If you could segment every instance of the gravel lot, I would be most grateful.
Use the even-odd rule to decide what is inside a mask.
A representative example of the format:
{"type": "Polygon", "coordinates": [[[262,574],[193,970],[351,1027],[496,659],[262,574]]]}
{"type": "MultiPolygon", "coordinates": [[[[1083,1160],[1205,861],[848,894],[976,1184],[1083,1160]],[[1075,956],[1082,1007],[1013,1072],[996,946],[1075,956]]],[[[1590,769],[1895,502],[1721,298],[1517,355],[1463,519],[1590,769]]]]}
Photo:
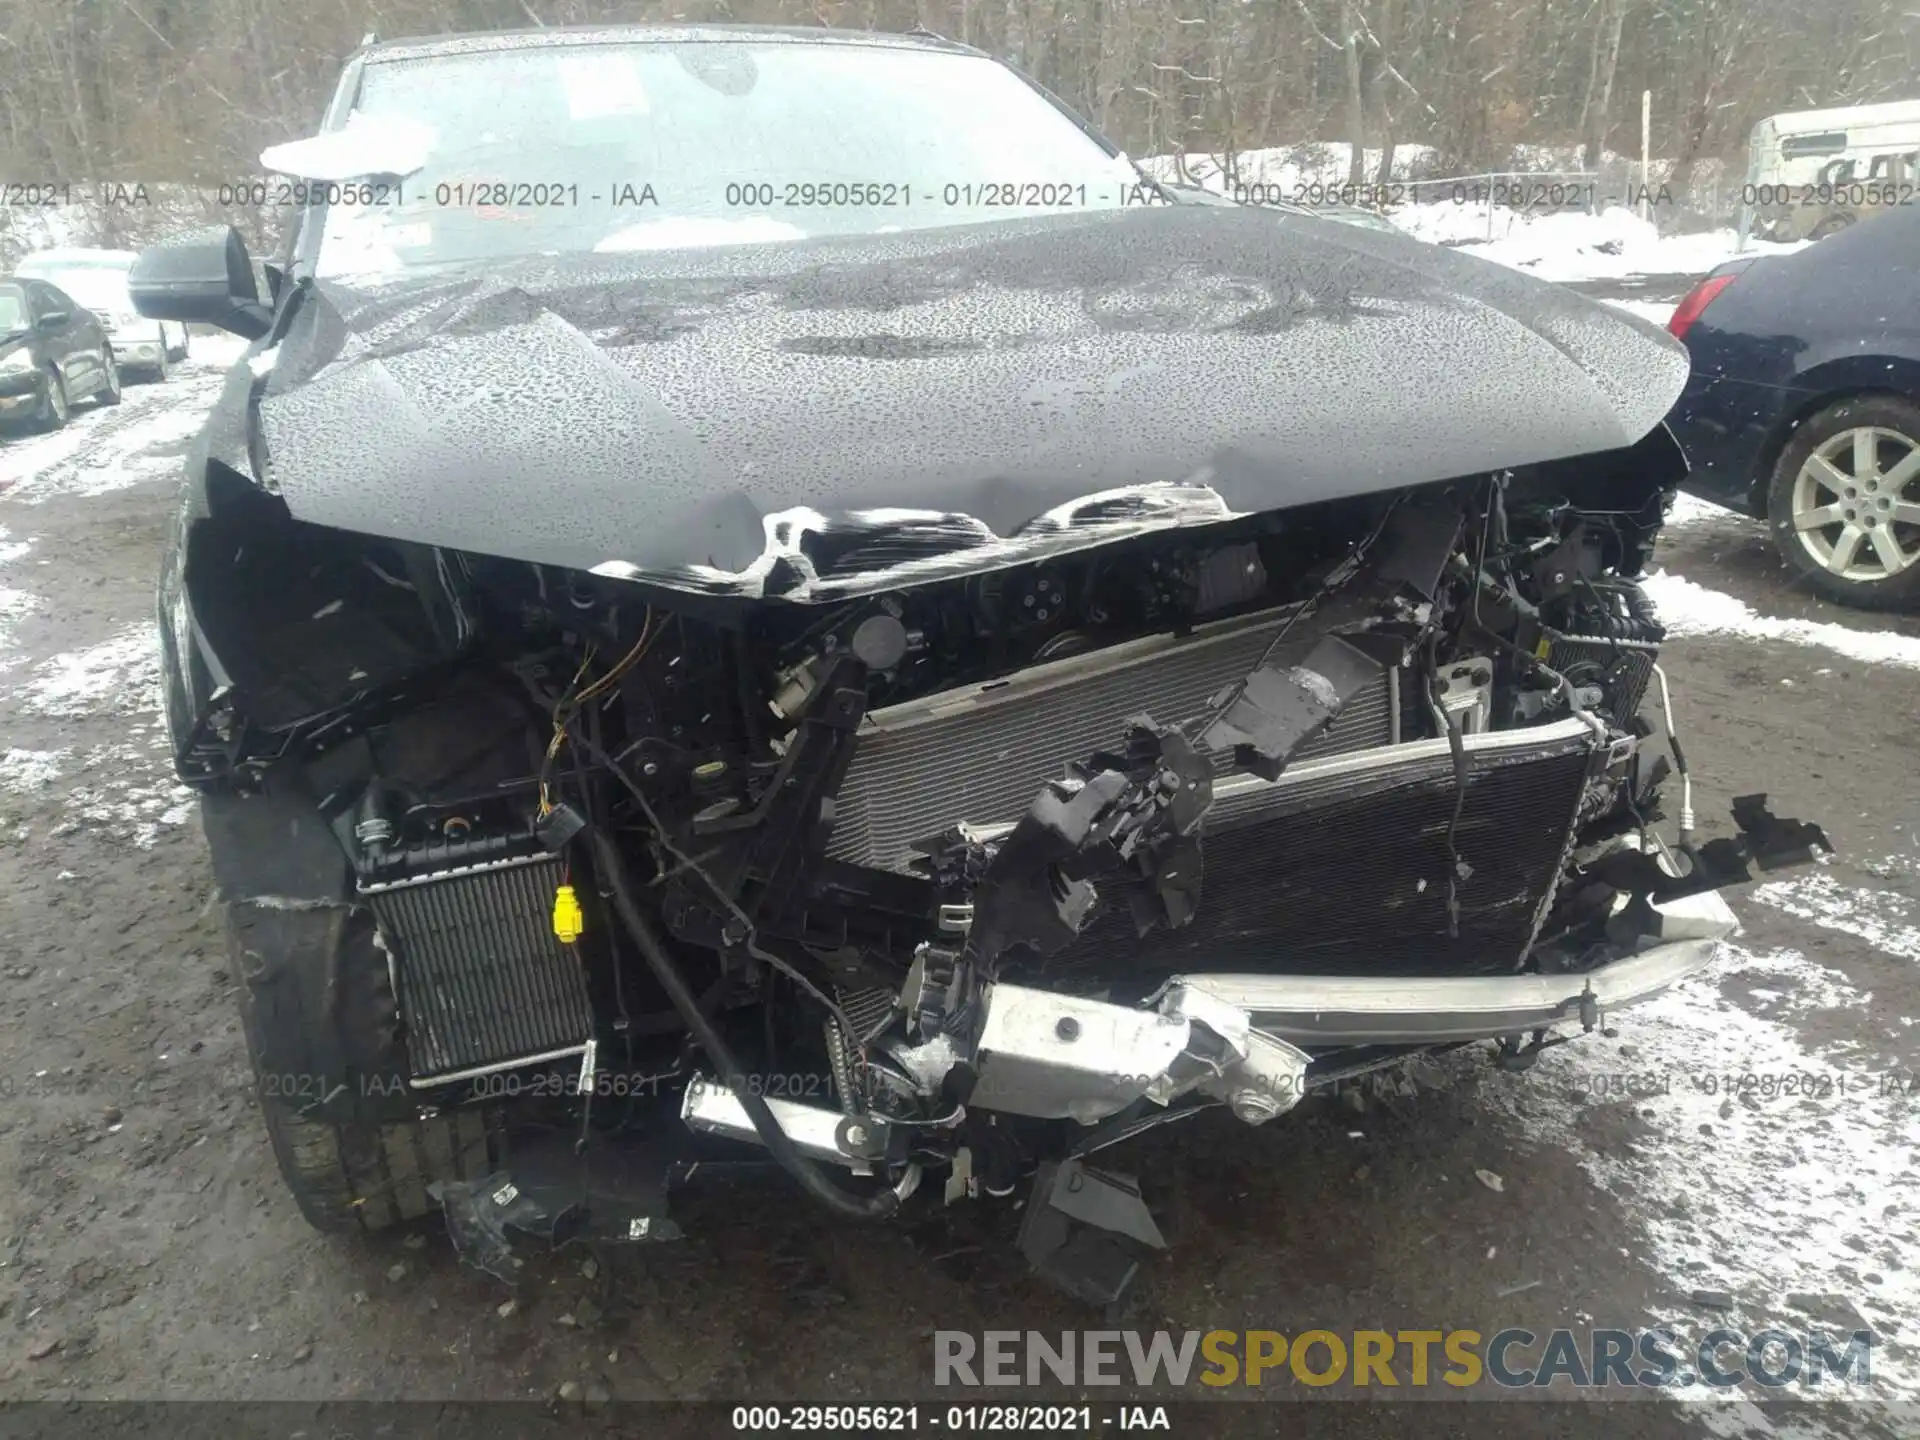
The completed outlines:
{"type": "MultiPolygon", "coordinates": [[[[516,1296],[461,1267],[437,1232],[355,1246],[311,1233],[280,1186],[256,1115],[192,803],[168,772],[157,705],[151,589],[182,449],[218,385],[217,340],[164,386],[131,387],[118,411],[81,410],[65,435],[0,441],[0,1077],[0,1397],[544,1399],[568,1382],[615,1396],[851,1400],[931,1395],[933,1329],[1085,1328],[1087,1316],[1027,1279],[1010,1248],[1013,1214],[921,1208],[912,1224],[873,1232],[822,1221],[778,1188],[696,1191],[682,1214],[695,1239],[642,1253],[568,1250],[535,1262],[516,1296]]],[[[1134,1149],[1174,1245],[1152,1273],[1137,1322],[1146,1328],[1401,1328],[1595,1325],[1870,1326],[1882,1336],[1870,1396],[1920,1406],[1920,1096],[1881,1092],[1879,1078],[1920,1069],[1920,619],[1855,616],[1789,590],[1757,525],[1689,503],[1665,543],[1659,596],[1682,635],[1667,651],[1704,821],[1721,824],[1732,794],[1771,790],[1779,813],[1823,822],[1841,853],[1734,901],[1746,928],[1706,976],[1518,1077],[1451,1056],[1434,1091],[1366,1108],[1312,1107],[1256,1132],[1223,1121],[1167,1129],[1134,1149]],[[1827,1075],[1845,1094],[1709,1093],[1705,1076],[1827,1075]]],[[[1863,1421],[1804,1405],[1772,1416],[1699,1390],[1681,1403],[1507,1408],[1512,1434],[1861,1434],[1863,1421]]],[[[1339,1434],[1374,1434],[1379,1407],[1321,1406],[1339,1434]]]]}

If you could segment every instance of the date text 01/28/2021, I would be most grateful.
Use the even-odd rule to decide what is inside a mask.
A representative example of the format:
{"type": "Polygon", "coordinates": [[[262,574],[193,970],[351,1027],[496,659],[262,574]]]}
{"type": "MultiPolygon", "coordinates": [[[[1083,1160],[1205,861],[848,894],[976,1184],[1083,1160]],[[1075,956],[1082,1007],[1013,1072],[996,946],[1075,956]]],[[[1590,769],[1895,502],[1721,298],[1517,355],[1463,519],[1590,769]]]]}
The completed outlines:
{"type": "Polygon", "coordinates": [[[731,1428],[735,1433],[814,1434],[912,1433],[924,1430],[961,1434],[980,1433],[1086,1434],[1101,1429],[1168,1432],[1173,1428],[1165,1406],[1133,1404],[1097,1405],[1053,1405],[1013,1403],[925,1407],[915,1404],[843,1405],[744,1405],[732,1407],[731,1428]]]}

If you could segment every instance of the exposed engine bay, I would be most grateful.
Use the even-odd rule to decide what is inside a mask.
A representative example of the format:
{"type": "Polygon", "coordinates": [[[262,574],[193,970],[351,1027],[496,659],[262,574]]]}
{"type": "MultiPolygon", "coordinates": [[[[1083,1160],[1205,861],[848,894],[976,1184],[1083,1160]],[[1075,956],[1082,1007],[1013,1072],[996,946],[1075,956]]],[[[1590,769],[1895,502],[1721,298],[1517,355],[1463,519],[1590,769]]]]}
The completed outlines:
{"type": "MultiPolygon", "coordinates": [[[[588,1217],[634,1240],[673,1234],[665,1191],[677,1167],[758,1146],[836,1212],[884,1216],[935,1175],[949,1202],[1038,1186],[1021,1244],[1045,1274],[1094,1301],[1118,1295],[1157,1234],[1134,1189],[1087,1159],[1152,1124],[1220,1106],[1247,1125],[1272,1121],[1314,1089],[1433,1048],[1487,1040],[1510,1066],[1699,969],[1733,919],[1712,891],[1826,850],[1825,835],[1743,798],[1731,832],[1700,843],[1659,649],[1665,630],[1638,584],[1673,489],[1659,433],[1627,450],[1174,530],[836,604],[691,596],[619,579],[324,530],[276,514],[273,496],[238,487],[191,529],[185,569],[204,652],[223,659],[213,705],[176,731],[181,771],[208,790],[208,832],[230,878],[263,806],[318,816],[299,876],[227,884],[240,907],[333,907],[332,965],[367,971],[367,1043],[345,1041],[311,1113],[536,1115],[569,1142],[544,1190],[506,1148],[485,1173],[443,1181],[436,1192],[468,1257],[506,1274],[508,1229],[549,1233],[588,1217]],[[631,1142],[659,1160],[639,1198],[601,1204],[599,1157],[631,1142]]],[[[898,563],[914,535],[843,536],[809,558],[821,576],[898,563]]]]}

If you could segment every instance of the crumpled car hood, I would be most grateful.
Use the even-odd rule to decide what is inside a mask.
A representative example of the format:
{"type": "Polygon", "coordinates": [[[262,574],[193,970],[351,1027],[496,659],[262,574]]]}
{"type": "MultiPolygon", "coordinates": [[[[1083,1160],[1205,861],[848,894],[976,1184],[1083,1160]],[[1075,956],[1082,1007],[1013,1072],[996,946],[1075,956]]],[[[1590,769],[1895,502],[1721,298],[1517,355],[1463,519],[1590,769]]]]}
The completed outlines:
{"type": "Polygon", "coordinates": [[[821,600],[1037,558],[1148,529],[1199,523],[1632,445],[1661,421],[1687,377],[1685,352],[1655,327],[1529,277],[1408,239],[1273,211],[1174,206],[1062,215],[936,230],[690,251],[546,258],[352,284],[320,280],[278,346],[258,407],[266,483],[300,519],[348,530],[645,580],[693,592],[821,600]]]}

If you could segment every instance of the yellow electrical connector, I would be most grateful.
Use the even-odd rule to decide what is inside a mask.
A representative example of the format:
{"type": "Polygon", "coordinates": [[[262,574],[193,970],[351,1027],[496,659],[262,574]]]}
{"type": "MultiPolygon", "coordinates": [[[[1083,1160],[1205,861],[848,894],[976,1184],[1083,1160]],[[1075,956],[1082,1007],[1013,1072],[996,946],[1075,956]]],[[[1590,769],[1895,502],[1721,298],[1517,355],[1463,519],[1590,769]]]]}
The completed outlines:
{"type": "Polygon", "coordinates": [[[564,944],[573,944],[584,929],[584,917],[574,889],[570,884],[562,884],[556,888],[552,914],[552,926],[554,934],[564,944]]]}

